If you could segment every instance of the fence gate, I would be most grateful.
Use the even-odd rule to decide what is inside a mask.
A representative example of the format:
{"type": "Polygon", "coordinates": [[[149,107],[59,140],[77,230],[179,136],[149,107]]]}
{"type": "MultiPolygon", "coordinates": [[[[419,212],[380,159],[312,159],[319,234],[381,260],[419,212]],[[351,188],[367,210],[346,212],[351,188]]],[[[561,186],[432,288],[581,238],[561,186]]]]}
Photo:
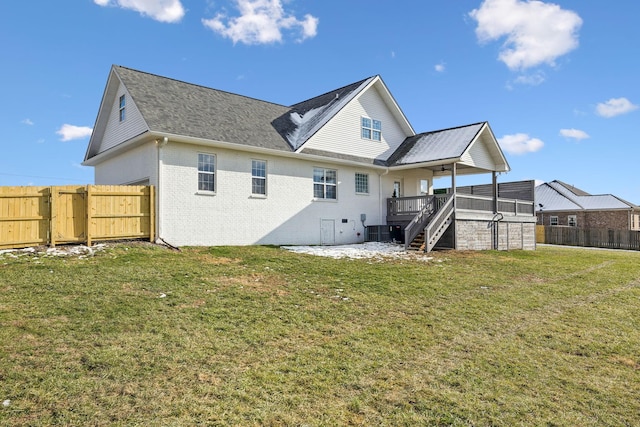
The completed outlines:
{"type": "Polygon", "coordinates": [[[51,244],[54,245],[60,243],[78,243],[86,241],[86,191],[85,187],[70,187],[52,187],[51,202],[52,206],[51,210],[52,214],[51,229],[51,244]]]}
{"type": "Polygon", "coordinates": [[[155,190],[153,186],[126,186],[88,185],[82,186],[27,187],[0,187],[0,249],[25,247],[35,245],[49,245],[86,242],[89,246],[95,240],[110,240],[147,238],[151,241],[155,241],[155,190]]]}

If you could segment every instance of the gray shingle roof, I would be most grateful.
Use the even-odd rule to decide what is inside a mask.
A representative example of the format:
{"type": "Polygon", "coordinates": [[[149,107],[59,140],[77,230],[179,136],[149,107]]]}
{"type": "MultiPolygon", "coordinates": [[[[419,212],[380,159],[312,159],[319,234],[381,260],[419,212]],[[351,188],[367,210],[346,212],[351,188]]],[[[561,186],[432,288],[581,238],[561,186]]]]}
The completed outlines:
{"type": "Polygon", "coordinates": [[[114,70],[125,85],[131,96],[147,123],[151,131],[226,142],[291,152],[291,148],[276,129],[269,124],[289,111],[289,107],[279,105],[239,95],[175,80],[114,65],[114,70]]]}
{"type": "MultiPolygon", "coordinates": [[[[460,158],[486,122],[409,136],[388,159],[372,159],[317,150],[305,149],[302,145],[353,99],[371,84],[379,80],[379,76],[370,77],[291,106],[285,106],[252,98],[114,65],[112,70],[124,85],[152,133],[176,135],[198,139],[232,143],[246,146],[290,152],[300,149],[304,153],[342,160],[382,166],[398,166],[460,158]]],[[[99,136],[93,135],[84,160],[97,156],[99,136]]],[[[413,130],[402,112],[397,112],[406,123],[408,134],[413,134],[413,130]]]]}
{"type": "Polygon", "coordinates": [[[350,101],[366,86],[376,77],[370,77],[305,101],[293,105],[287,113],[275,120],[272,124],[278,131],[291,145],[294,149],[298,149],[302,145],[350,101]]]}

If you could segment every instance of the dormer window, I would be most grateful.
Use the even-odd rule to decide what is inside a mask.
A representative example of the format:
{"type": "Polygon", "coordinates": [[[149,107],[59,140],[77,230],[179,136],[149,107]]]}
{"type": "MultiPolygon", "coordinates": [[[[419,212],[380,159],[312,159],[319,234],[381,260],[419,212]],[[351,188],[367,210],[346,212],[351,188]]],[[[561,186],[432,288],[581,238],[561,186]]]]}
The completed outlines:
{"type": "Polygon", "coordinates": [[[125,95],[121,95],[119,99],[119,121],[122,122],[125,120],[126,116],[126,99],[125,95]]]}
{"type": "Polygon", "coordinates": [[[361,138],[366,139],[377,141],[381,141],[381,121],[364,117],[361,117],[361,138]]]}

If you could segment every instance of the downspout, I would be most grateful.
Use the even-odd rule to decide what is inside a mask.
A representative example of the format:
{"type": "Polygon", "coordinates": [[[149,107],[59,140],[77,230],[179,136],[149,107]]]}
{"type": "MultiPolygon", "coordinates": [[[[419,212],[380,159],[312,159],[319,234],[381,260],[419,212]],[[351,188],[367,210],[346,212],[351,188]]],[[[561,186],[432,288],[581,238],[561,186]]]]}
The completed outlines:
{"type": "MultiPolygon", "coordinates": [[[[384,173],[380,174],[379,175],[379,202],[382,201],[382,177],[388,174],[389,172],[389,168],[386,168],[384,173]]],[[[380,203],[379,204],[379,217],[381,222],[383,217],[384,219],[385,217],[385,225],[386,223],[386,215],[383,215],[383,210],[386,206],[386,199],[384,205],[380,203]]]]}
{"type": "Polygon", "coordinates": [[[161,141],[156,140],[157,150],[157,177],[156,200],[157,205],[156,208],[156,223],[157,225],[156,240],[162,241],[163,236],[162,231],[163,215],[162,211],[163,191],[163,170],[162,147],[166,146],[169,141],[168,137],[164,137],[161,141]]]}

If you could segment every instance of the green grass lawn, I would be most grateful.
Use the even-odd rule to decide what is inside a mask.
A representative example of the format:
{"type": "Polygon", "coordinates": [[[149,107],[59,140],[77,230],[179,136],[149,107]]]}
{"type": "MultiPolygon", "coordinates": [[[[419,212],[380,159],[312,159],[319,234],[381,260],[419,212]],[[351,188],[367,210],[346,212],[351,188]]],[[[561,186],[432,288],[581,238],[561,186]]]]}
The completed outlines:
{"type": "Polygon", "coordinates": [[[339,260],[292,253],[276,247],[190,248],[178,252],[143,244],[120,244],[88,257],[0,256],[0,403],[0,425],[145,425],[333,426],[340,425],[386,426],[447,425],[470,426],[640,426],[640,253],[543,247],[531,252],[435,252],[430,260],[339,260]]]}

